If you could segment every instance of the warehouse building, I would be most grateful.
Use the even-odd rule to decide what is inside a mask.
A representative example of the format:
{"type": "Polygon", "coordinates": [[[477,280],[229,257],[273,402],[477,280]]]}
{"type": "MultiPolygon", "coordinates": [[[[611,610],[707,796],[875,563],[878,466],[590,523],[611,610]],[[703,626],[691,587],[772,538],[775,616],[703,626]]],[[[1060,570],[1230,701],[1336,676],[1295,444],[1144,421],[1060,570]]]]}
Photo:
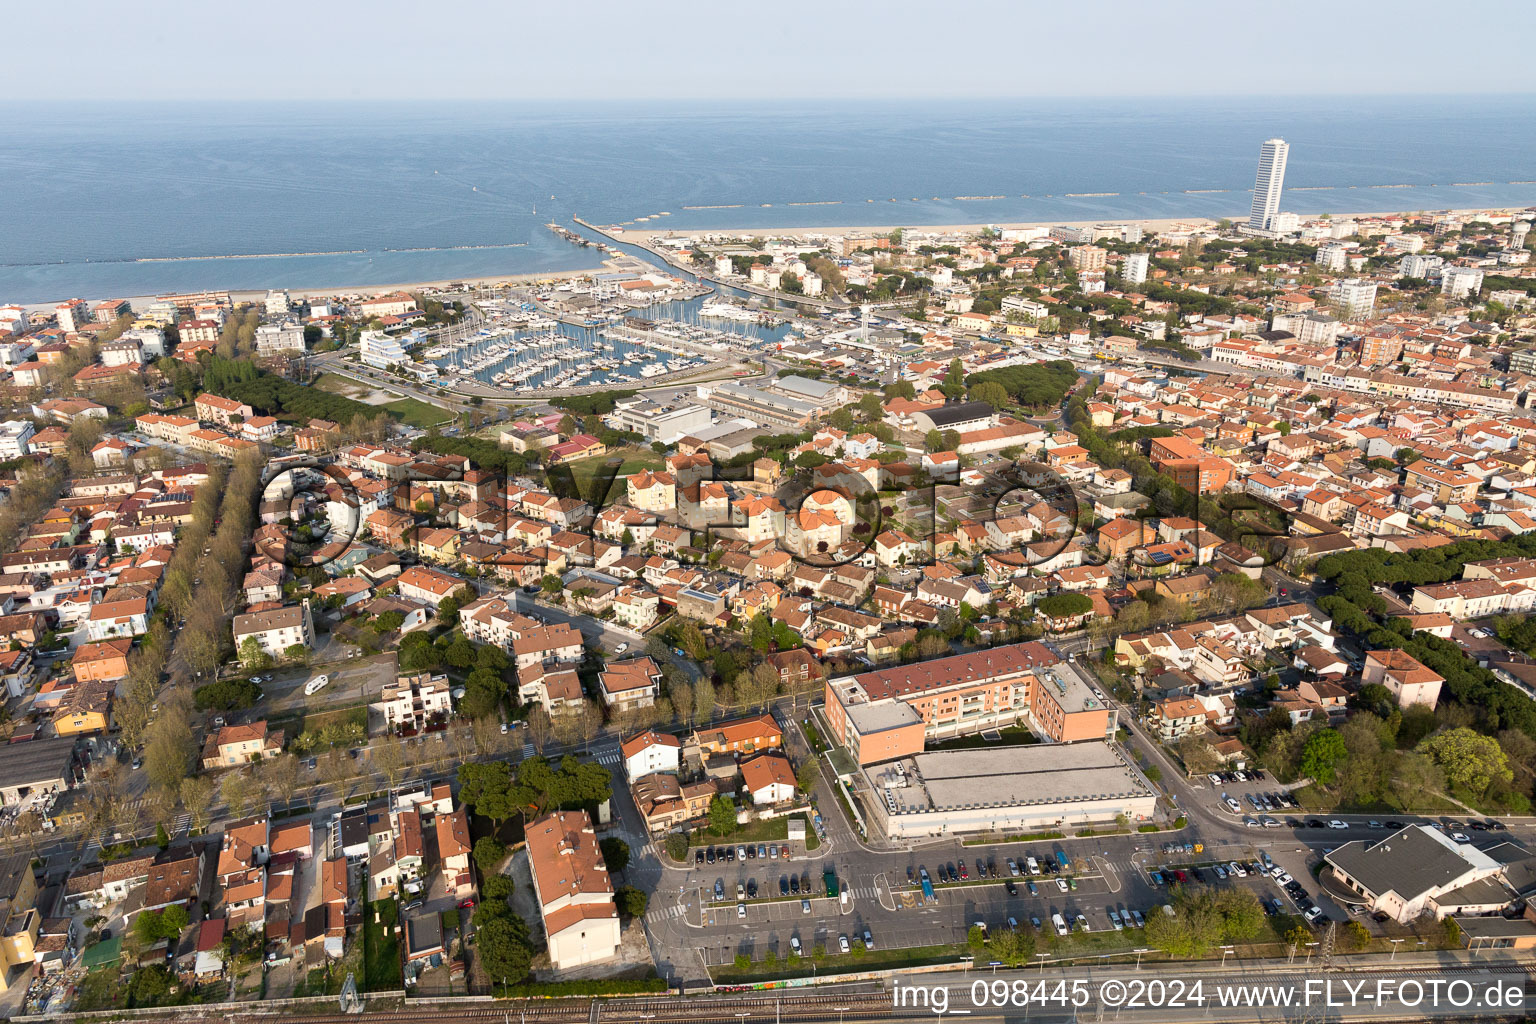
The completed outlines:
{"type": "Polygon", "coordinates": [[[1065,745],[1005,746],[922,753],[863,769],[861,781],[872,797],[864,802],[878,827],[890,838],[911,838],[992,831],[1033,831],[1111,822],[1123,814],[1133,823],[1152,818],[1158,798],[1154,786],[1114,747],[1103,740],[1065,745]]]}

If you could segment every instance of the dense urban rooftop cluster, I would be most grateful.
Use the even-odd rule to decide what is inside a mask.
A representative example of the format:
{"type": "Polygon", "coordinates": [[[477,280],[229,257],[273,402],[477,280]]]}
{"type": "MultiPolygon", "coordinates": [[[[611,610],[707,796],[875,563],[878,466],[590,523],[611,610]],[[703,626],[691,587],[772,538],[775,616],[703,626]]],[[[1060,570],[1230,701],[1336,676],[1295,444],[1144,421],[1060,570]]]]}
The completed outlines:
{"type": "MultiPolygon", "coordinates": [[[[52,979],[115,956],[148,1002],[159,986],[229,984],[291,963],[290,992],[323,967],[354,963],[369,928],[399,944],[391,976],[413,985],[467,974],[476,985],[615,960],[646,895],[613,884],[614,798],[677,863],[699,838],[775,821],[805,842],[837,799],[869,838],[1168,823],[1157,771],[1121,743],[1138,729],[1193,778],[1259,762],[1289,781],[1309,777],[1320,805],[1364,804],[1400,773],[1490,812],[1528,811],[1536,759],[1536,419],[1529,225],[1523,212],[1270,220],[1257,232],[1216,224],[651,239],[666,259],[783,303],[792,336],[749,348],[757,370],[647,391],[596,391],[496,410],[439,393],[445,413],[428,429],[398,421],[419,411],[356,401],[423,349],[472,305],[467,293],[241,302],[223,293],[0,310],[7,415],[1,429],[0,602],[7,723],[0,778],[10,860],[1,874],[5,970],[46,1001],[52,979]],[[516,819],[538,912],[529,923],[510,912],[504,824],[516,819]],[[1355,744],[1390,732],[1367,778],[1355,744]],[[89,855],[65,868],[48,851],[67,842],[89,855]],[[580,758],[597,743],[624,781],[580,758]],[[981,733],[1017,740],[983,750],[966,745],[981,733]],[[471,907],[483,946],[464,956],[471,907]],[[789,743],[784,721],[819,724],[789,743]]],[[[1340,876],[1376,884],[1377,858],[1346,852],[1333,861],[1340,876]]]]}

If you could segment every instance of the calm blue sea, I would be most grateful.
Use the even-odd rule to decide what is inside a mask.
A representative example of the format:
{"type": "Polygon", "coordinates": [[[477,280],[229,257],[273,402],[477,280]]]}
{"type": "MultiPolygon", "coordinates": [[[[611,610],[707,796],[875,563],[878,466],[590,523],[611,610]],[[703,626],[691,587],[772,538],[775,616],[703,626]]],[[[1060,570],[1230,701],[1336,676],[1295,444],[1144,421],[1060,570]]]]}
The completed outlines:
{"type": "Polygon", "coordinates": [[[0,302],[147,294],[205,288],[340,287],[596,266],[597,255],[555,239],[542,225],[576,215],[605,224],[670,212],[643,225],[675,228],[927,224],[1245,214],[1261,140],[1279,134],[1292,144],[1284,209],[1314,213],[1536,204],[1536,164],[1536,97],[1398,98],[893,103],[802,107],[616,104],[600,105],[44,106],[0,106],[9,142],[0,152],[0,302]]]}

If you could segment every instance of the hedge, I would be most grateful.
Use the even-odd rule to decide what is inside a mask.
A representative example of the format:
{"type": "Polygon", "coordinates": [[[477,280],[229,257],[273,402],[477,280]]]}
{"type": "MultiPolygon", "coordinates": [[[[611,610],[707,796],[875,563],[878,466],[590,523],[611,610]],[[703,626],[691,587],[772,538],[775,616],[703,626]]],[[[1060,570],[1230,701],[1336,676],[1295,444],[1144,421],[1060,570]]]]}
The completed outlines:
{"type": "Polygon", "coordinates": [[[492,986],[497,998],[548,998],[570,996],[595,996],[663,993],[669,990],[664,979],[654,976],[640,979],[598,979],[540,983],[536,982],[504,987],[492,986]]]}

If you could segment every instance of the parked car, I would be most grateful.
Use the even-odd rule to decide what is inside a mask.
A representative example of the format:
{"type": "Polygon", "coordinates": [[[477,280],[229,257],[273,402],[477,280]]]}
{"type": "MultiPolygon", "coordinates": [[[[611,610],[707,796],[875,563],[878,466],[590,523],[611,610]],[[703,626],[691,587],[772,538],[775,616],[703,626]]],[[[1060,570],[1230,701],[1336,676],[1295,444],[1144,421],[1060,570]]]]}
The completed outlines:
{"type": "Polygon", "coordinates": [[[849,953],[851,947],[847,935],[839,935],[839,948],[841,953],[845,954],[849,953]]]}

